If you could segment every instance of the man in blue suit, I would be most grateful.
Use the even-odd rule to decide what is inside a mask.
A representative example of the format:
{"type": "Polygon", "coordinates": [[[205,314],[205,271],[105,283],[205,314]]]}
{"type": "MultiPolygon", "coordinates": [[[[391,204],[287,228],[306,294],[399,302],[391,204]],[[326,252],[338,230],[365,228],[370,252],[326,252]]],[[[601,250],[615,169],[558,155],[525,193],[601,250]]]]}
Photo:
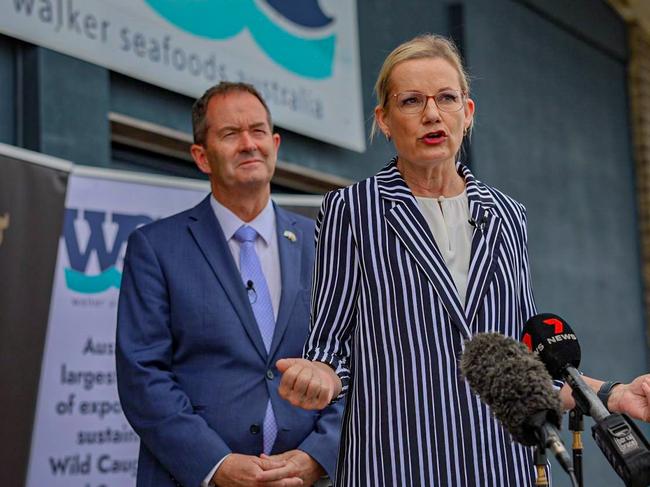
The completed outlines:
{"type": "Polygon", "coordinates": [[[275,486],[312,485],[326,473],[333,477],[338,447],[342,407],[339,403],[316,413],[294,407],[278,396],[280,375],[274,363],[280,358],[300,356],[308,332],[311,276],[314,256],[313,221],[278,208],[270,201],[270,185],[281,137],[273,131],[269,110],[259,93],[249,84],[223,82],[207,91],[193,106],[194,143],[190,152],[199,169],[210,177],[211,194],[194,208],[140,228],[130,236],[125,260],[118,314],[116,354],[119,392],[124,412],[141,439],[137,483],[139,487],[186,486],[275,486]]]}

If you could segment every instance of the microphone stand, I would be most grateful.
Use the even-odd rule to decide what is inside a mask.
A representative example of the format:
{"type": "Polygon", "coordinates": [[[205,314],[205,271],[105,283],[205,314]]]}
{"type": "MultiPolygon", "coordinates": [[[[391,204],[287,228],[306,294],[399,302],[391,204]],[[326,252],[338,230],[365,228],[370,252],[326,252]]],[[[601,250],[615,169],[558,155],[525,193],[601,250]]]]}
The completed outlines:
{"type": "MultiPolygon", "coordinates": [[[[535,484],[536,487],[549,487],[549,482],[546,471],[547,463],[546,449],[550,447],[547,443],[547,438],[543,436],[537,440],[539,441],[534,450],[534,457],[537,477],[535,484]]],[[[558,461],[565,469],[570,478],[572,487],[578,487],[578,482],[575,475],[573,466],[565,466],[558,456],[558,461]]],[[[567,455],[567,462],[569,461],[567,455]]]]}
{"type": "Polygon", "coordinates": [[[573,434],[572,452],[573,454],[573,465],[578,487],[583,487],[583,469],[582,465],[583,449],[582,437],[581,435],[584,430],[584,414],[580,406],[576,405],[569,413],[569,429],[573,434]]]}
{"type": "Polygon", "coordinates": [[[535,485],[537,487],[549,487],[548,479],[546,473],[547,460],[546,453],[546,448],[544,444],[540,444],[535,447],[535,462],[537,475],[535,485]]]}

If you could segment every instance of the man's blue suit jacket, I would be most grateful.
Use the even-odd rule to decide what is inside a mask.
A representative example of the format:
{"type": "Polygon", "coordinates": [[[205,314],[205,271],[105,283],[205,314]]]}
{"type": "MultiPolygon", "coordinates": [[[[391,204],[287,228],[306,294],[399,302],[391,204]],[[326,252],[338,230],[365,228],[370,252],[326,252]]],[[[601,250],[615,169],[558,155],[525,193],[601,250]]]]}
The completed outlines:
{"type": "Polygon", "coordinates": [[[194,208],[138,229],[129,237],[119,301],[116,356],[119,394],[125,415],[141,439],[137,485],[141,487],[198,486],[220,458],[231,452],[258,456],[262,450],[262,424],[268,399],[272,402],[278,427],[277,439],[272,454],[298,448],[312,456],[334,478],[343,404],[335,404],[318,413],[295,408],[278,396],[280,376],[274,364],[280,358],[301,356],[309,325],[311,277],[314,257],[314,226],[311,220],[275,207],[281,270],[282,293],[275,332],[270,352],[266,351],[238,270],[210,203],[209,196],[194,208]],[[285,237],[285,231],[292,232],[296,240],[285,237]]]}

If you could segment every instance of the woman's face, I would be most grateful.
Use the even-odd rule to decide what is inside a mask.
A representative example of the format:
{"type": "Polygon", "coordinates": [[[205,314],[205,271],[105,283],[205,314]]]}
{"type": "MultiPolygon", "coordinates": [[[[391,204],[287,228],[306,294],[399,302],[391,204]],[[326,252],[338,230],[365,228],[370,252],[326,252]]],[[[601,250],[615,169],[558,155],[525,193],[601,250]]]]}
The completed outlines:
{"type": "Polygon", "coordinates": [[[449,163],[454,164],[456,155],[460,147],[464,132],[471,124],[474,111],[474,101],[467,99],[460,110],[452,112],[441,111],[432,98],[427,98],[425,108],[420,113],[405,113],[398,109],[396,94],[406,92],[419,92],[425,95],[436,95],[442,92],[461,92],[459,74],[451,63],[442,58],[425,58],[403,61],[393,68],[390,79],[388,101],[385,107],[376,107],[375,114],[379,125],[383,132],[391,137],[395,145],[400,162],[411,166],[425,168],[433,165],[449,163]]]}

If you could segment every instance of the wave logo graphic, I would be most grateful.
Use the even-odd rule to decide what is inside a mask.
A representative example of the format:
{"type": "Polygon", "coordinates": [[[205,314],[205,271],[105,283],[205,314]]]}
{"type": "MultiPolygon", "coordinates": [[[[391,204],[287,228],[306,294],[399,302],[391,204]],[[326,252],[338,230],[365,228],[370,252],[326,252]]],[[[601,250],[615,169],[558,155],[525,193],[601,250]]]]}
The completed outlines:
{"type": "Polygon", "coordinates": [[[178,27],[193,34],[215,40],[223,40],[233,37],[246,28],[260,48],[276,63],[301,76],[317,79],[329,78],[332,74],[336,36],[330,33],[317,36],[333,23],[333,18],[327,16],[321,9],[317,0],[145,0],[148,5],[164,18],[178,27]],[[293,27],[293,31],[304,32],[304,36],[289,32],[275,21],[273,17],[279,17],[293,27]]]}
{"type": "Polygon", "coordinates": [[[83,233],[88,236],[86,244],[82,251],[75,221],[78,220],[79,210],[71,208],[65,210],[63,236],[71,267],[64,269],[66,285],[71,290],[86,294],[93,294],[120,287],[122,274],[116,265],[121,251],[131,232],[141,225],[151,222],[151,218],[144,215],[137,215],[113,213],[110,221],[107,221],[107,212],[84,210],[80,227],[85,224],[86,229],[83,233]],[[96,255],[100,270],[98,274],[87,274],[88,264],[92,254],[96,255]],[[117,229],[111,246],[107,246],[107,228],[110,226],[117,229]]]}

